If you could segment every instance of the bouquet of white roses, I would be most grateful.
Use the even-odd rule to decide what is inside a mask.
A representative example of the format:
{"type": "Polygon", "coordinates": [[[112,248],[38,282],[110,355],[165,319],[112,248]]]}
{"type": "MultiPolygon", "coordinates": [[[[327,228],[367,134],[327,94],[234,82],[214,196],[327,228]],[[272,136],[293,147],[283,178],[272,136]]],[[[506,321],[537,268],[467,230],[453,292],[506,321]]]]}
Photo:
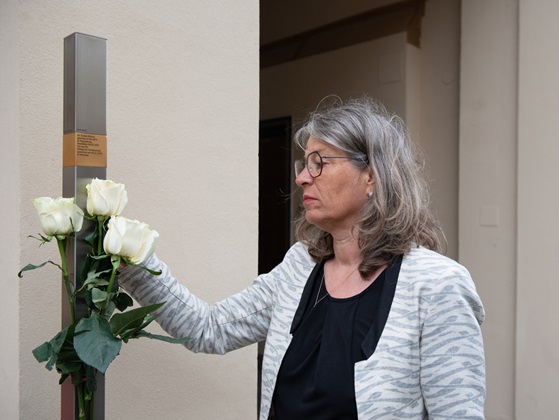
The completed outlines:
{"type": "Polygon", "coordinates": [[[17,275],[22,278],[22,272],[53,264],[61,270],[70,308],[70,324],[51,339],[33,350],[34,357],[40,362],[46,362],[46,368],[50,370],[55,367],[60,376],[60,384],[70,377],[76,389],[79,407],[79,418],[93,418],[93,396],[96,389],[96,373],[105,371],[118,354],[122,345],[132,338],[147,337],[174,343],[182,343],[187,340],[152,334],[144,330],[155,318],[155,312],[163,303],[127,310],[134,302],[118,285],[118,269],[124,265],[135,265],[158,275],[141,264],[153,253],[158,233],[142,222],[119,216],[127,203],[127,195],[124,185],[95,178],[87,186],[87,216],[74,202],[73,198],[38,198],[34,200],[44,234],[34,238],[44,244],[56,239],[61,260],[60,265],[50,260],[38,265],[28,264],[17,275]],[[70,279],[67,264],[66,249],[67,239],[82,229],[84,218],[94,221],[94,228],[84,239],[90,248],[85,260],[78,289],[70,279]],[[85,299],[88,314],[76,320],[74,304],[78,296],[85,299]]]}

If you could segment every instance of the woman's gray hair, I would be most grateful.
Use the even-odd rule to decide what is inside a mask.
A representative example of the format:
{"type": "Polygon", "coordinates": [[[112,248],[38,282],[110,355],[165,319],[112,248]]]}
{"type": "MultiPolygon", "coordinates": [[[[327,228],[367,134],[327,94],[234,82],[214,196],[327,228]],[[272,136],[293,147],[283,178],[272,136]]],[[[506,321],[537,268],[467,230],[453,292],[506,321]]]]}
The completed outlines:
{"type": "MultiPolygon", "coordinates": [[[[413,245],[423,246],[440,252],[441,243],[438,235],[443,233],[431,212],[429,189],[422,173],[423,164],[419,153],[410,140],[402,119],[395,115],[389,114],[381,104],[367,97],[349,100],[345,104],[338,98],[328,98],[321,102],[316,111],[312,112],[295,134],[294,141],[304,150],[310,136],[339,149],[354,157],[351,162],[362,169],[368,163],[374,177],[374,192],[364,208],[361,216],[354,227],[363,259],[359,271],[364,278],[369,277],[375,269],[394,260],[397,256],[407,254],[413,245]]],[[[301,218],[297,221],[296,232],[297,239],[308,246],[311,256],[318,261],[334,257],[333,242],[330,234],[307,222],[303,211],[301,218]]]]}

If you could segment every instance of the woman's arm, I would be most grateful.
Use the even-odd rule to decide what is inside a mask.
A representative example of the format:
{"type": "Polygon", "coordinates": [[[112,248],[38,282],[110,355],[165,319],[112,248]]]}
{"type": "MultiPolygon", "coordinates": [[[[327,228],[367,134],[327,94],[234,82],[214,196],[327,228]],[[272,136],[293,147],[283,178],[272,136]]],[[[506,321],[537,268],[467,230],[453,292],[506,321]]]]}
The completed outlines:
{"type": "Polygon", "coordinates": [[[423,399],[430,419],[453,419],[457,418],[484,419],[485,383],[485,368],[483,342],[480,326],[484,316],[482,304],[469,274],[463,267],[457,265],[447,269],[443,274],[430,294],[428,304],[428,308],[421,333],[420,352],[420,377],[423,399]]]}
{"type": "Polygon", "coordinates": [[[157,322],[173,337],[192,337],[184,346],[195,352],[215,353],[220,354],[263,340],[266,336],[273,306],[275,290],[275,280],[274,271],[258,277],[253,284],[241,292],[219,302],[212,306],[192,294],[173,277],[168,267],[154,255],[145,263],[147,267],[156,271],[161,271],[161,275],[153,275],[142,269],[130,266],[125,267],[119,277],[119,284],[141,305],[145,305],[166,302],[158,311],[157,322]]]}

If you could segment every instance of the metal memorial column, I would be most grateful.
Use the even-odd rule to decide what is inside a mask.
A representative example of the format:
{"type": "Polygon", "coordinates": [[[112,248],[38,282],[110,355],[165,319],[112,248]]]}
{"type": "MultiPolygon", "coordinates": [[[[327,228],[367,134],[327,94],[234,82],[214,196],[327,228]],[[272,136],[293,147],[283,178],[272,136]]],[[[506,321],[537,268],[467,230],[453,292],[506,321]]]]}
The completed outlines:
{"type": "MultiPolygon", "coordinates": [[[[89,35],[75,33],[64,38],[64,52],[63,165],[63,197],[75,197],[75,203],[85,211],[86,205],[86,186],[94,177],[106,179],[107,156],[106,102],[107,80],[107,40],[89,35]]],[[[92,231],[93,224],[85,219],[83,227],[73,240],[69,239],[67,247],[68,265],[71,280],[78,289],[81,285],[81,272],[88,249],[82,238],[92,231]]],[[[70,377],[62,384],[61,409],[61,420],[78,419],[78,404],[70,377]]],[[[94,419],[87,420],[104,420],[105,385],[103,374],[98,373],[94,404],[94,419]]],[[[77,296],[75,300],[76,321],[87,313],[87,306],[83,296],[77,296]]],[[[67,299],[62,297],[62,328],[70,324],[70,310],[67,299]]]]}

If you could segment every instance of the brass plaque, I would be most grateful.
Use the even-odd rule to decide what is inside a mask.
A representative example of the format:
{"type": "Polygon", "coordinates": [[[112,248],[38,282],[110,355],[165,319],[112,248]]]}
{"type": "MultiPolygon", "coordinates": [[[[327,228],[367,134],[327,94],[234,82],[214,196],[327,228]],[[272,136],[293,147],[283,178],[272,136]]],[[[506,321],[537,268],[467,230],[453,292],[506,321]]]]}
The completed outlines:
{"type": "Polygon", "coordinates": [[[63,135],[63,166],[107,167],[107,136],[84,133],[68,133],[63,135]]]}

